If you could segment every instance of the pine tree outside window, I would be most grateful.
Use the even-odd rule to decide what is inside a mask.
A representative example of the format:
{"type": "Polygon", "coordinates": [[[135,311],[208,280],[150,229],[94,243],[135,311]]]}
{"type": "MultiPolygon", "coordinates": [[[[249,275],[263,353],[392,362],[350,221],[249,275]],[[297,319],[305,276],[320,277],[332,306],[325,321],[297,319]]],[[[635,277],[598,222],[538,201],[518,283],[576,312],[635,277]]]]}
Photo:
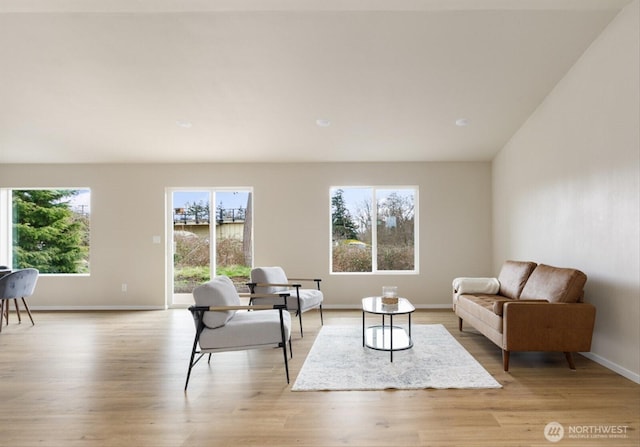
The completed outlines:
{"type": "Polygon", "coordinates": [[[6,248],[3,248],[3,258],[10,259],[12,269],[35,268],[42,274],[88,274],[90,270],[90,191],[87,187],[77,189],[25,189],[3,190],[2,196],[9,219],[1,223],[9,229],[4,231],[3,246],[6,241],[6,248]]]}

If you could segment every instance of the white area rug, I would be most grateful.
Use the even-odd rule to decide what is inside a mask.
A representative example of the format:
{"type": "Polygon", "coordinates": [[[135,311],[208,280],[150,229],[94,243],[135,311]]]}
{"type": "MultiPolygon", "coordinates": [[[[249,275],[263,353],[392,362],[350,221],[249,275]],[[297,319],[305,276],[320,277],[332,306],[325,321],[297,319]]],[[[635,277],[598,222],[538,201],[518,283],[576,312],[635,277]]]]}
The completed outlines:
{"type": "Polygon", "coordinates": [[[347,390],[419,389],[430,388],[442,389],[451,388],[501,388],[500,384],[475,360],[442,325],[412,325],[413,348],[395,352],[391,364],[389,352],[375,350],[362,346],[362,326],[324,326],[319,333],[292,388],[294,391],[347,390]]]}

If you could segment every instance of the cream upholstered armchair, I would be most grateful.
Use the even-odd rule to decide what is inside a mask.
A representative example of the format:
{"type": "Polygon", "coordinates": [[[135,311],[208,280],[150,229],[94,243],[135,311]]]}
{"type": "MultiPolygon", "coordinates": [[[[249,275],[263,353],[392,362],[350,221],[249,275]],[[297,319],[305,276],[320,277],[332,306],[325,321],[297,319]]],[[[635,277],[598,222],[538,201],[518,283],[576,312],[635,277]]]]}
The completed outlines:
{"type": "Polygon", "coordinates": [[[301,336],[303,336],[302,319],[302,313],[312,309],[319,309],[321,322],[323,325],[322,303],[323,305],[323,294],[320,288],[321,279],[299,278],[288,278],[282,267],[276,266],[272,267],[261,267],[252,269],[250,274],[251,282],[248,284],[252,293],[263,294],[287,293],[291,296],[283,300],[275,300],[272,298],[260,298],[258,302],[261,304],[270,303],[268,304],[284,303],[289,311],[294,311],[299,319],[301,336]],[[315,283],[315,288],[303,288],[301,284],[305,282],[311,282],[315,283]]]}
{"type": "MultiPolygon", "coordinates": [[[[284,358],[287,383],[289,383],[289,376],[287,354],[287,341],[292,356],[290,339],[291,329],[291,318],[284,305],[241,305],[240,296],[231,280],[225,276],[220,276],[195,288],[192,292],[196,303],[188,309],[192,314],[196,328],[185,386],[186,391],[192,369],[205,354],[209,354],[209,363],[213,353],[261,348],[281,348],[284,358]]],[[[282,300],[287,294],[274,295],[282,300]]],[[[250,299],[257,296],[243,293],[250,299]]],[[[258,295],[265,298],[275,298],[272,296],[258,295]]]]}

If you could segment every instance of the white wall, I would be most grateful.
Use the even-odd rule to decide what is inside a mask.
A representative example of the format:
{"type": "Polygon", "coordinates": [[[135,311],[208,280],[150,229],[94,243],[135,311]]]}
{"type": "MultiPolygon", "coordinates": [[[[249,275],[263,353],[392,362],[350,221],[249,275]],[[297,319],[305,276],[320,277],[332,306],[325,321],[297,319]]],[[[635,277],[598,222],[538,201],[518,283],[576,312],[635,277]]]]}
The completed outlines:
{"type": "Polygon", "coordinates": [[[32,302],[32,307],[77,308],[162,308],[165,303],[166,248],[165,243],[165,189],[169,187],[208,187],[225,186],[254,188],[254,265],[282,265],[290,276],[322,276],[327,307],[357,307],[361,297],[380,293],[382,284],[397,284],[401,294],[422,307],[451,307],[451,280],[456,276],[487,275],[491,273],[491,164],[487,162],[473,163],[390,163],[243,164],[107,165],[0,165],[0,187],[90,187],[92,191],[91,224],[91,273],[90,277],[42,276],[32,302]],[[329,187],[350,185],[419,185],[420,275],[338,276],[329,274],[330,223],[329,187]],[[152,244],[152,237],[162,235],[162,244],[152,244]],[[128,283],[127,293],[121,291],[121,283],[128,283]]]}
{"type": "Polygon", "coordinates": [[[494,269],[505,259],[524,259],[560,266],[579,268],[587,273],[586,300],[597,307],[597,315],[591,357],[637,381],[640,377],[640,238],[639,234],[640,118],[640,46],[639,3],[635,0],[616,17],[493,161],[494,235],[494,269]]]}

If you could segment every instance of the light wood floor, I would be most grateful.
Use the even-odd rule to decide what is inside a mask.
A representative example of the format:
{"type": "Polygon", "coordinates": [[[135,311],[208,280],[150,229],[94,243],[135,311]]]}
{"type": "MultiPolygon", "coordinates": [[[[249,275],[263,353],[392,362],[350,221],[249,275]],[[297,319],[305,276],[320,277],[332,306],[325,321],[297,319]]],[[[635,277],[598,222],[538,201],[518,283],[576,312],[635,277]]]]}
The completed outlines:
{"type": "MultiPolygon", "coordinates": [[[[594,446],[640,446],[640,386],[577,354],[575,372],[570,371],[562,354],[513,353],[510,373],[502,372],[500,350],[477,333],[457,331],[457,320],[451,311],[416,311],[413,324],[442,323],[504,387],[500,389],[338,392],[292,392],[284,377],[281,351],[274,349],[218,354],[210,366],[202,362],[195,367],[187,394],[183,388],[194,329],[188,310],[117,312],[34,312],[35,327],[27,320],[18,326],[14,313],[0,335],[0,446],[14,447],[97,446],[119,447],[240,446],[551,446],[542,433],[549,422],[558,421],[565,427],[565,438],[556,445],[594,446]],[[585,432],[612,427],[626,426],[626,438],[567,438],[570,426],[585,432]]],[[[292,385],[320,327],[317,312],[305,313],[306,334],[303,340],[294,330],[294,357],[291,363],[292,385]]],[[[361,312],[355,311],[325,311],[325,325],[361,324],[361,312]]]]}

